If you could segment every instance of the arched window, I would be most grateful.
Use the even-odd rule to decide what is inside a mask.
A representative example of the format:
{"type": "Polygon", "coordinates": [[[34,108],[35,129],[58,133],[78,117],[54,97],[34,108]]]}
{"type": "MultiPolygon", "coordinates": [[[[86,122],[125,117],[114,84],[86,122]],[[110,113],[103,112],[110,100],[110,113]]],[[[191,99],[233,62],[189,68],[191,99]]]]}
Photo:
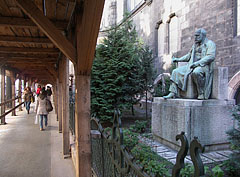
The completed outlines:
{"type": "Polygon", "coordinates": [[[159,24],[157,34],[158,32],[157,36],[158,34],[158,56],[160,56],[164,54],[165,50],[164,51],[165,41],[165,35],[166,37],[165,32],[165,26],[163,22],[161,21],[159,24]]]}
{"type": "Polygon", "coordinates": [[[173,13],[169,16],[169,20],[167,21],[168,27],[168,36],[167,40],[168,38],[167,44],[168,42],[168,54],[174,53],[178,51],[178,45],[179,35],[178,20],[177,15],[176,17],[175,13],[173,13]]]}
{"type": "Polygon", "coordinates": [[[134,7],[136,7],[141,3],[145,1],[142,0],[127,0],[127,10],[130,12],[136,8],[134,7]]]}
{"type": "Polygon", "coordinates": [[[237,18],[236,22],[237,24],[237,35],[240,35],[240,0],[237,0],[236,4],[237,8],[236,6],[237,16],[236,15],[237,18]]]}

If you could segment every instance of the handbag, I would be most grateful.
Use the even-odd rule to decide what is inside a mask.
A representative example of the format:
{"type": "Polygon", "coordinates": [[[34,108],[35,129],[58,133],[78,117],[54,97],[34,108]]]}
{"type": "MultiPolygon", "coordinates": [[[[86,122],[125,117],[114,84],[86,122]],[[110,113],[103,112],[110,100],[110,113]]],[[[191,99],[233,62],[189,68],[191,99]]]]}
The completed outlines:
{"type": "Polygon", "coordinates": [[[35,101],[35,100],[34,96],[31,96],[31,102],[34,103],[35,101]]]}
{"type": "Polygon", "coordinates": [[[48,99],[46,99],[46,108],[47,112],[51,112],[53,109],[53,107],[50,100],[48,99]]]}
{"type": "Polygon", "coordinates": [[[38,122],[39,118],[39,115],[37,113],[35,117],[35,122],[33,123],[38,124],[39,120],[38,122]]]}

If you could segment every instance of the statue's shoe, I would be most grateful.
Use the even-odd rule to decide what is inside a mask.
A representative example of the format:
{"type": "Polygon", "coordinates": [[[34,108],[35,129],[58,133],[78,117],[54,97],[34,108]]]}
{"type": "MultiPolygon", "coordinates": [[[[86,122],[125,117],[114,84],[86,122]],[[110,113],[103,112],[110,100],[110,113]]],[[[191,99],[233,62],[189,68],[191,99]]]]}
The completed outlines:
{"type": "Polygon", "coordinates": [[[163,96],[164,99],[168,99],[175,98],[175,94],[171,92],[171,94],[170,92],[167,96],[163,96]]]}
{"type": "Polygon", "coordinates": [[[205,98],[204,99],[204,94],[200,94],[200,96],[199,94],[197,99],[200,100],[204,100],[205,98]]]}

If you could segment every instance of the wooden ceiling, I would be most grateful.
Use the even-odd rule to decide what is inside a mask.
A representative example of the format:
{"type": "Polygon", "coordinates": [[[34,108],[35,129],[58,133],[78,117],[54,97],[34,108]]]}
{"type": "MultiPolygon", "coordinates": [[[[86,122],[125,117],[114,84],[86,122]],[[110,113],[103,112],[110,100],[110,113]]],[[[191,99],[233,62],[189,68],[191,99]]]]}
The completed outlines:
{"type": "MultiPolygon", "coordinates": [[[[57,76],[57,72],[58,62],[61,55],[59,49],[51,41],[35,23],[30,19],[28,14],[22,10],[17,0],[0,0],[0,66],[4,66],[6,69],[14,71],[17,74],[31,78],[36,78],[44,83],[48,83],[54,81],[57,76]]],[[[70,24],[69,22],[75,8],[75,0],[33,0],[34,4],[40,9],[41,13],[51,21],[57,29],[61,31],[64,36],[70,24]]],[[[24,3],[32,0],[18,0],[21,1],[24,3]]],[[[63,45],[68,45],[64,43],[63,45]]]]}

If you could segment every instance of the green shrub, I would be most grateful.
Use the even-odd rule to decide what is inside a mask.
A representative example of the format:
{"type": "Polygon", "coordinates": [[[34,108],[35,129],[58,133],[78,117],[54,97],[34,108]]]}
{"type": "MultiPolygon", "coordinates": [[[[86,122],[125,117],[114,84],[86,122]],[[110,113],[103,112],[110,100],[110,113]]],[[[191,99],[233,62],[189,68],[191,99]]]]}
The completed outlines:
{"type": "Polygon", "coordinates": [[[235,151],[232,152],[234,153],[230,155],[230,159],[223,164],[227,173],[232,176],[240,176],[240,105],[236,105],[233,109],[232,113],[233,119],[237,124],[236,125],[236,126],[228,131],[227,130],[228,138],[229,139],[231,144],[231,148],[235,151]]]}
{"type": "Polygon", "coordinates": [[[219,165],[218,165],[216,166],[212,169],[212,171],[213,177],[223,177],[224,173],[222,169],[221,169],[219,165]]]}
{"type": "Polygon", "coordinates": [[[193,176],[194,172],[194,167],[192,165],[188,164],[187,163],[183,169],[181,169],[180,174],[181,177],[189,177],[193,176]]]}
{"type": "Polygon", "coordinates": [[[138,134],[127,129],[124,129],[123,131],[124,139],[123,137],[123,142],[125,146],[129,151],[138,144],[139,141],[138,134]]]}
{"type": "Polygon", "coordinates": [[[220,166],[222,166],[228,175],[228,176],[233,177],[235,177],[240,176],[240,166],[239,159],[235,161],[235,160],[233,157],[228,160],[224,161],[224,163],[220,166]]]}
{"type": "Polygon", "coordinates": [[[138,161],[135,161],[143,166],[145,171],[149,174],[151,174],[157,177],[164,176],[166,177],[171,176],[167,167],[170,163],[166,161],[165,161],[155,152],[150,149],[152,148],[148,146],[141,143],[138,143],[131,151],[131,152],[136,159],[138,161]]]}
{"type": "Polygon", "coordinates": [[[146,129],[147,125],[147,121],[142,121],[136,120],[134,124],[135,125],[131,125],[130,128],[131,131],[139,133],[144,133],[146,129]]]}

